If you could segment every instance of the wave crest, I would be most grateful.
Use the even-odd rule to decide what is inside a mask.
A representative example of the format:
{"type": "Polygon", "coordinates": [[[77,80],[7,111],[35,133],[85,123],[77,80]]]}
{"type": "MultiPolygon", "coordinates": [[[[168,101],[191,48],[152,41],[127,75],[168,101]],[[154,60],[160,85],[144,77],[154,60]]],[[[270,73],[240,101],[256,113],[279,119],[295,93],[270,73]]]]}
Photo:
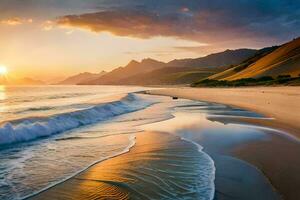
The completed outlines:
{"type": "Polygon", "coordinates": [[[36,139],[36,138],[45,137],[56,134],[82,126],[90,124],[105,120],[112,117],[145,108],[145,107],[149,106],[154,103],[146,100],[134,94],[129,94],[118,101],[102,104],[97,105],[87,109],[72,112],[53,115],[48,117],[34,118],[29,118],[18,120],[14,122],[7,122],[3,124],[0,128],[0,146],[15,143],[28,141],[36,139]]]}

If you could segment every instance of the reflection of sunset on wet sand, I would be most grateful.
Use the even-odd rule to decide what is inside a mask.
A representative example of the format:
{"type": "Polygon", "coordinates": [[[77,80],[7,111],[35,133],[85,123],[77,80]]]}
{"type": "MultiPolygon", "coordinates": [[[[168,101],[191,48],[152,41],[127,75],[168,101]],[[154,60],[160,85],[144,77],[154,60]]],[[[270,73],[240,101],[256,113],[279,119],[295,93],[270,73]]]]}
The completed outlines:
{"type": "Polygon", "coordinates": [[[128,199],[132,198],[139,199],[148,199],[152,198],[159,199],[166,196],[179,198],[183,196],[193,198],[204,196],[214,191],[211,186],[213,179],[210,180],[209,167],[213,167],[208,163],[203,165],[203,161],[209,159],[204,155],[199,153],[196,146],[188,142],[183,141],[178,137],[172,136],[167,133],[147,132],[137,134],[137,142],[130,152],[95,165],[84,172],[63,183],[56,186],[32,198],[33,199],[128,199]],[[201,171],[207,168],[207,172],[206,177],[201,176],[201,171]]]}

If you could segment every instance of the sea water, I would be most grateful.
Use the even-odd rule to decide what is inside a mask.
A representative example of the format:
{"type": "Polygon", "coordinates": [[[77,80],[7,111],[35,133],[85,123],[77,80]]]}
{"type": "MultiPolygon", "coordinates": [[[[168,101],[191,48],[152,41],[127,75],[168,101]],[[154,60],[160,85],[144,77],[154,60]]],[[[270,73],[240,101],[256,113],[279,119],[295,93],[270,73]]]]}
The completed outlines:
{"type": "Polygon", "coordinates": [[[0,94],[0,182],[0,199],[20,199],[69,177],[92,164],[100,160],[111,157],[124,152],[134,143],[130,130],[111,130],[113,129],[106,130],[101,126],[102,130],[97,130],[87,126],[105,121],[119,115],[142,109],[152,104],[152,101],[144,101],[137,96],[130,93],[142,90],[137,87],[127,87],[97,86],[93,87],[81,86],[74,87],[70,86],[35,86],[33,87],[1,87],[0,94]]]}
{"type": "MultiPolygon", "coordinates": [[[[21,199],[46,189],[67,179],[94,164],[129,151],[135,143],[135,134],[145,130],[152,130],[170,132],[180,136],[184,140],[190,142],[191,146],[196,146],[199,151],[199,165],[196,169],[190,168],[198,174],[197,188],[191,185],[189,192],[197,192],[199,199],[212,199],[214,195],[214,175],[215,169],[213,161],[203,150],[196,140],[202,135],[196,133],[188,134],[191,126],[203,126],[206,132],[217,132],[221,130],[235,133],[238,137],[240,132],[250,132],[254,129],[219,123],[215,124],[209,117],[223,116],[236,117],[263,117],[254,113],[217,104],[186,100],[173,100],[167,97],[153,96],[135,93],[146,89],[139,87],[89,86],[36,86],[34,87],[1,87],[0,92],[0,182],[0,199],[6,200],[11,199],[21,199]]],[[[173,193],[172,188],[164,188],[164,190],[173,193]]]]}

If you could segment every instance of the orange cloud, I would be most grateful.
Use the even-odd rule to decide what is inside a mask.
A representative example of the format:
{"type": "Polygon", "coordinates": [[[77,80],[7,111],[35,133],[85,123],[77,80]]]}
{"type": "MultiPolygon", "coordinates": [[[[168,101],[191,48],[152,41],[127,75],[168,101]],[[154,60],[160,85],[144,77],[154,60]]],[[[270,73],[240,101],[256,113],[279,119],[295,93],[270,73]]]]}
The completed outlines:
{"type": "Polygon", "coordinates": [[[42,25],[42,29],[45,31],[49,31],[53,29],[54,27],[54,22],[50,20],[45,21],[42,25]]]}
{"type": "Polygon", "coordinates": [[[118,36],[125,36],[143,38],[147,38],[159,36],[172,37],[188,40],[204,42],[211,44],[226,44],[230,49],[237,45],[248,45],[252,47],[254,43],[266,45],[270,41],[283,41],[288,40],[293,37],[297,37],[300,29],[300,25],[299,14],[300,4],[292,1],[279,1],[268,3],[262,5],[260,1],[240,1],[230,0],[225,3],[219,3],[219,1],[203,0],[185,0],[154,1],[144,0],[137,1],[127,0],[102,0],[98,7],[99,12],[63,16],[57,20],[60,25],[83,28],[95,32],[109,32],[118,36]]]}
{"type": "Polygon", "coordinates": [[[94,32],[109,32],[115,35],[122,36],[131,36],[141,38],[148,38],[153,36],[164,35],[173,35],[172,30],[168,25],[168,21],[161,21],[158,16],[153,15],[149,14],[126,12],[105,11],[105,12],[92,13],[88,14],[79,15],[70,15],[59,18],[57,22],[60,25],[65,26],[78,27],[90,30],[94,32]]]}
{"type": "MultiPolygon", "coordinates": [[[[56,22],[58,25],[68,27],[76,27],[86,29],[95,32],[109,32],[118,36],[124,36],[140,38],[150,38],[159,36],[172,37],[188,40],[199,41],[197,42],[213,43],[222,41],[229,38],[234,39],[242,32],[237,30],[239,28],[230,29],[221,24],[217,25],[214,18],[220,14],[216,12],[212,14],[208,12],[186,14],[190,11],[187,7],[183,7],[179,12],[165,14],[151,11],[128,10],[111,10],[79,15],[69,15],[60,17],[56,22]]],[[[242,37],[250,37],[246,32],[242,37]]]]}
{"type": "Polygon", "coordinates": [[[29,19],[25,18],[14,17],[12,18],[1,20],[1,24],[12,26],[21,25],[27,23],[33,23],[33,19],[31,18],[27,18],[29,19]]]}
{"type": "Polygon", "coordinates": [[[12,26],[19,25],[23,23],[23,20],[19,18],[15,17],[16,18],[4,19],[6,20],[1,20],[1,24],[9,25],[12,26]]]}

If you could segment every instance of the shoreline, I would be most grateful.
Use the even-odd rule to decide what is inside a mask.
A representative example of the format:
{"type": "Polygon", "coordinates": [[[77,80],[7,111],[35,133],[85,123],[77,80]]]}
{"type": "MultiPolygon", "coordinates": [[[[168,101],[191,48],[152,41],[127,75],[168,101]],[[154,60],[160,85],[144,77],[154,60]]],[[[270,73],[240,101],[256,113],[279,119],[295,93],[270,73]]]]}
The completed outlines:
{"type": "Polygon", "coordinates": [[[161,132],[146,131],[136,134],[136,145],[131,148],[129,152],[98,163],[70,179],[29,198],[34,200],[71,199],[92,199],[96,198],[111,199],[160,199],[167,196],[174,199],[181,199],[188,196],[192,199],[201,197],[207,199],[215,191],[213,200],[226,199],[242,199],[249,200],[256,199],[269,200],[280,199],[268,181],[261,173],[252,166],[244,162],[229,156],[217,155],[213,155],[214,164],[219,167],[220,165],[228,169],[215,172],[217,180],[211,179],[215,185],[212,189],[210,183],[202,182],[208,178],[208,171],[203,168],[203,161],[206,157],[205,151],[199,151],[199,145],[169,133],[161,132]],[[236,187],[226,187],[229,183],[236,187]],[[253,192],[248,194],[249,189],[253,192]],[[246,172],[249,176],[244,176],[246,172]],[[197,185],[197,189],[193,188],[197,185]]]}
{"type": "MultiPolygon", "coordinates": [[[[146,92],[147,94],[160,95],[183,98],[187,99],[205,101],[219,103],[242,108],[264,114],[275,119],[270,120],[236,119],[236,123],[242,123],[250,125],[259,125],[278,129],[288,133],[297,138],[294,139],[283,134],[274,134],[270,133],[270,139],[266,140],[247,141],[229,148],[229,152],[220,151],[226,154],[237,158],[249,163],[259,169],[267,178],[284,199],[300,199],[300,193],[298,189],[300,186],[300,158],[299,160],[300,150],[299,140],[300,132],[300,117],[289,122],[290,117],[284,120],[281,119],[285,117],[290,113],[294,118],[299,113],[300,105],[296,105],[300,100],[300,86],[298,90],[294,90],[298,88],[278,87],[280,88],[240,88],[236,89],[202,88],[188,88],[151,90],[146,92]],[[256,107],[256,104],[263,101],[270,102],[256,107]],[[289,105],[279,107],[280,102],[289,105]],[[275,118],[281,113],[285,114],[279,118],[275,118]],[[278,107],[282,109],[275,109],[271,112],[274,107],[278,107]],[[288,101],[293,101],[290,105],[288,101]],[[277,97],[274,101],[271,99],[277,97]],[[264,96],[259,98],[259,95],[264,96]],[[253,97],[249,99],[249,96],[253,97]]],[[[204,148],[205,152],[206,145],[200,143],[204,148]]],[[[235,122],[233,118],[231,122],[235,122]]]]}
{"type": "Polygon", "coordinates": [[[75,176],[65,181],[26,199],[41,199],[45,200],[60,199],[93,199],[97,198],[104,199],[159,199],[168,196],[181,199],[180,196],[190,195],[193,199],[200,195],[207,198],[214,191],[210,184],[214,180],[209,177],[197,175],[203,160],[204,153],[199,152],[197,146],[176,136],[162,132],[151,132],[147,131],[136,134],[136,145],[131,148],[129,152],[120,155],[98,163],[92,166],[75,176]],[[192,187],[186,187],[195,182],[199,182],[201,193],[192,187]],[[205,179],[211,179],[211,181],[207,182],[201,183],[205,179]]]}
{"type": "Polygon", "coordinates": [[[174,96],[181,98],[193,100],[207,101],[208,102],[224,104],[249,110],[262,114],[275,119],[267,125],[281,130],[286,131],[300,139],[300,115],[299,117],[300,109],[300,87],[296,86],[292,87],[256,87],[234,88],[192,88],[188,87],[174,88],[168,88],[147,90],[146,93],[149,94],[167,96],[173,97],[174,96]]]}
{"type": "Polygon", "coordinates": [[[92,163],[86,167],[65,178],[50,185],[40,190],[29,195],[25,196],[21,198],[23,200],[30,199],[54,187],[63,183],[84,172],[88,170],[95,165],[96,165],[107,160],[117,157],[124,154],[128,153],[133,146],[134,148],[135,142],[135,136],[131,137],[130,138],[130,142],[127,148],[120,152],[103,158],[92,163]]]}
{"type": "MultiPolygon", "coordinates": [[[[293,143],[291,138],[287,138],[270,132],[269,136],[264,139],[259,139],[239,142],[229,146],[224,146],[218,137],[213,138],[214,143],[204,138],[197,141],[185,141],[189,143],[199,144],[203,147],[202,151],[208,154],[213,160],[216,168],[215,191],[215,195],[214,200],[225,199],[225,200],[238,199],[252,200],[253,199],[271,200],[276,199],[299,199],[300,193],[296,190],[299,188],[300,178],[298,167],[300,164],[300,160],[296,158],[300,155],[299,143],[293,143]],[[293,162],[293,166],[289,165],[293,162]]],[[[152,185],[147,182],[137,183],[145,178],[145,174],[142,169],[145,162],[151,164],[149,168],[153,170],[151,175],[146,173],[146,177],[159,177],[152,181],[159,184],[165,184],[165,177],[160,174],[160,170],[168,172],[175,169],[171,166],[162,163],[174,162],[174,158],[181,157],[177,147],[183,145],[184,141],[179,142],[179,138],[171,133],[145,131],[136,135],[136,145],[126,153],[96,164],[68,180],[29,198],[30,199],[93,199],[90,197],[100,197],[117,196],[125,199],[139,197],[148,197],[143,195],[145,188],[155,188],[157,184],[152,185]],[[160,154],[165,151],[168,152],[160,160],[158,165],[154,162],[160,154]],[[170,141],[175,142],[177,145],[168,150],[170,141]],[[139,174],[129,178],[123,174],[138,173],[139,174]],[[173,156],[169,157],[173,152],[178,152],[173,156]],[[157,155],[152,152],[159,152],[157,155]],[[135,184],[131,184],[134,179],[135,184]]],[[[241,123],[252,125],[256,125],[260,120],[235,119],[233,118],[228,123],[241,123]]],[[[151,198],[157,194],[157,190],[146,189],[146,192],[151,198]]],[[[180,159],[178,163],[185,163],[178,169],[183,170],[191,166],[180,159]]],[[[233,139],[229,135],[223,134],[229,141],[233,139]]],[[[263,122],[276,121],[272,120],[261,120],[263,122]]],[[[194,152],[190,151],[187,155],[193,155],[194,152]]],[[[222,123],[222,117],[216,120],[222,123]]],[[[188,146],[184,146],[186,152],[188,146]]],[[[177,189],[173,191],[183,192],[177,189]]],[[[266,125],[262,123],[259,125],[266,125]]]]}

